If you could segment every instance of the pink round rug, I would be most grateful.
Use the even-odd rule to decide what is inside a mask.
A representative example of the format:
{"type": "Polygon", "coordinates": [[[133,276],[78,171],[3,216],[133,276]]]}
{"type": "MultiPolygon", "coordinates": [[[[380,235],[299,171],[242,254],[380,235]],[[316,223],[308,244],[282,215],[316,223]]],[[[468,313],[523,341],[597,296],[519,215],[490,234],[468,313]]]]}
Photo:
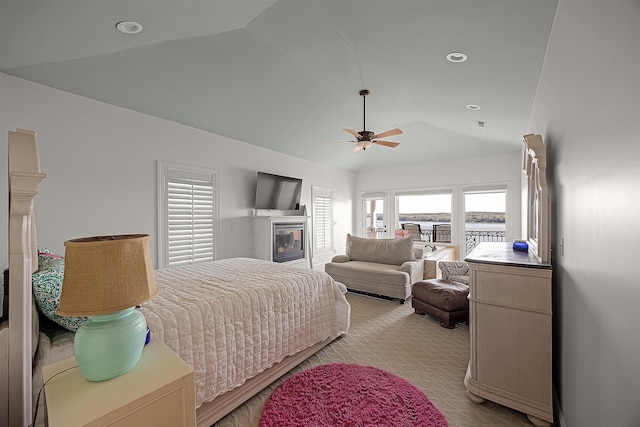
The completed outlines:
{"type": "Polygon", "coordinates": [[[352,364],[325,364],[302,372],[288,378],[277,388],[265,405],[259,427],[318,427],[322,426],[377,427],[442,427],[449,426],[441,412],[432,404],[424,393],[409,382],[388,372],[375,367],[352,364]]]}

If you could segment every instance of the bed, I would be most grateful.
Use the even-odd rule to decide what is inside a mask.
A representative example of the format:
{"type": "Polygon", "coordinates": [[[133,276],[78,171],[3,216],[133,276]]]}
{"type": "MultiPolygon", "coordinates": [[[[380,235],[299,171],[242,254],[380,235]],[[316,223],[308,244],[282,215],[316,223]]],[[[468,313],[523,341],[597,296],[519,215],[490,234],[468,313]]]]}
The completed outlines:
{"type": "MultiPolygon", "coordinates": [[[[323,272],[247,258],[235,258],[158,270],[155,275],[160,294],[140,307],[145,316],[153,339],[161,339],[195,370],[197,422],[200,427],[211,425],[334,339],[346,333],[349,326],[350,307],[344,296],[345,289],[323,272]]],[[[60,256],[37,246],[33,208],[33,200],[39,184],[47,176],[40,172],[34,132],[18,130],[9,134],[10,240],[10,284],[9,322],[5,322],[0,333],[3,355],[8,358],[8,370],[0,371],[8,387],[2,400],[10,425],[29,425],[42,382],[41,369],[44,365],[72,356],[73,328],[65,329],[44,317],[45,322],[38,322],[32,289],[32,277],[43,271],[43,261],[60,256]]],[[[47,310],[38,305],[41,318],[47,310]]],[[[42,424],[43,417],[39,415],[37,424],[42,424]]],[[[39,411],[45,411],[41,401],[39,411]]]]}

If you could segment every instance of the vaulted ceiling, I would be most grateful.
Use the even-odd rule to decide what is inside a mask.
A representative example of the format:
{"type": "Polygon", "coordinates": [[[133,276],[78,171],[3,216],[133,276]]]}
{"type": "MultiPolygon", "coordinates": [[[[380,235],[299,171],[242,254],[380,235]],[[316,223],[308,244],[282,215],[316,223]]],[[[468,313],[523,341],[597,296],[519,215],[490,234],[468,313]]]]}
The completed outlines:
{"type": "Polygon", "coordinates": [[[106,0],[0,0],[0,71],[81,96],[138,111],[323,164],[353,171],[441,161],[520,151],[528,121],[558,0],[106,0]],[[366,100],[366,128],[377,133],[399,126],[405,134],[386,138],[400,143],[397,148],[374,146],[364,152],[353,153],[354,143],[324,143],[354,139],[341,128],[363,129],[363,102],[358,92],[367,88],[371,93],[366,100]],[[124,34],[116,30],[116,22],[136,21],[145,28],[138,34],[124,34]],[[460,52],[468,56],[465,62],[448,62],[447,53],[460,52]]]}

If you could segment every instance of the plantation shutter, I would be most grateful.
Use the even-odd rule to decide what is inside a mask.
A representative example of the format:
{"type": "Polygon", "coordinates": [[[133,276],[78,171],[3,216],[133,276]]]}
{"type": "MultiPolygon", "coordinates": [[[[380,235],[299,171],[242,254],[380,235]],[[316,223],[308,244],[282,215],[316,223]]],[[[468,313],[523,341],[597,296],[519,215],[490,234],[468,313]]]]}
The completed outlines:
{"type": "Polygon", "coordinates": [[[333,251],[333,190],[319,187],[312,187],[313,201],[313,214],[314,252],[315,255],[333,251]]]}
{"type": "Polygon", "coordinates": [[[204,173],[166,167],[163,176],[164,187],[163,195],[164,202],[162,208],[165,213],[161,233],[164,237],[163,251],[164,255],[162,267],[216,260],[216,173],[204,173]]]}

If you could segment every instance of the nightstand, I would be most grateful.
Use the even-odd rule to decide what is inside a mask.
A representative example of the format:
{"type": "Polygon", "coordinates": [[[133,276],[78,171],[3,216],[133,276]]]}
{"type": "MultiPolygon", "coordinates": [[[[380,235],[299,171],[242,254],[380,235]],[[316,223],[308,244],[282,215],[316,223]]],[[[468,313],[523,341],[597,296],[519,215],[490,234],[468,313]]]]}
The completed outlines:
{"type": "Polygon", "coordinates": [[[195,408],[195,387],[193,370],[160,340],[152,338],[151,342],[144,348],[140,361],[131,371],[113,379],[100,382],[90,382],[83,378],[74,357],[43,367],[43,378],[45,382],[52,378],[45,386],[46,403],[50,427],[90,426],[114,426],[195,426],[196,421],[195,408]],[[77,366],[67,371],[62,371],[77,366]]]}

